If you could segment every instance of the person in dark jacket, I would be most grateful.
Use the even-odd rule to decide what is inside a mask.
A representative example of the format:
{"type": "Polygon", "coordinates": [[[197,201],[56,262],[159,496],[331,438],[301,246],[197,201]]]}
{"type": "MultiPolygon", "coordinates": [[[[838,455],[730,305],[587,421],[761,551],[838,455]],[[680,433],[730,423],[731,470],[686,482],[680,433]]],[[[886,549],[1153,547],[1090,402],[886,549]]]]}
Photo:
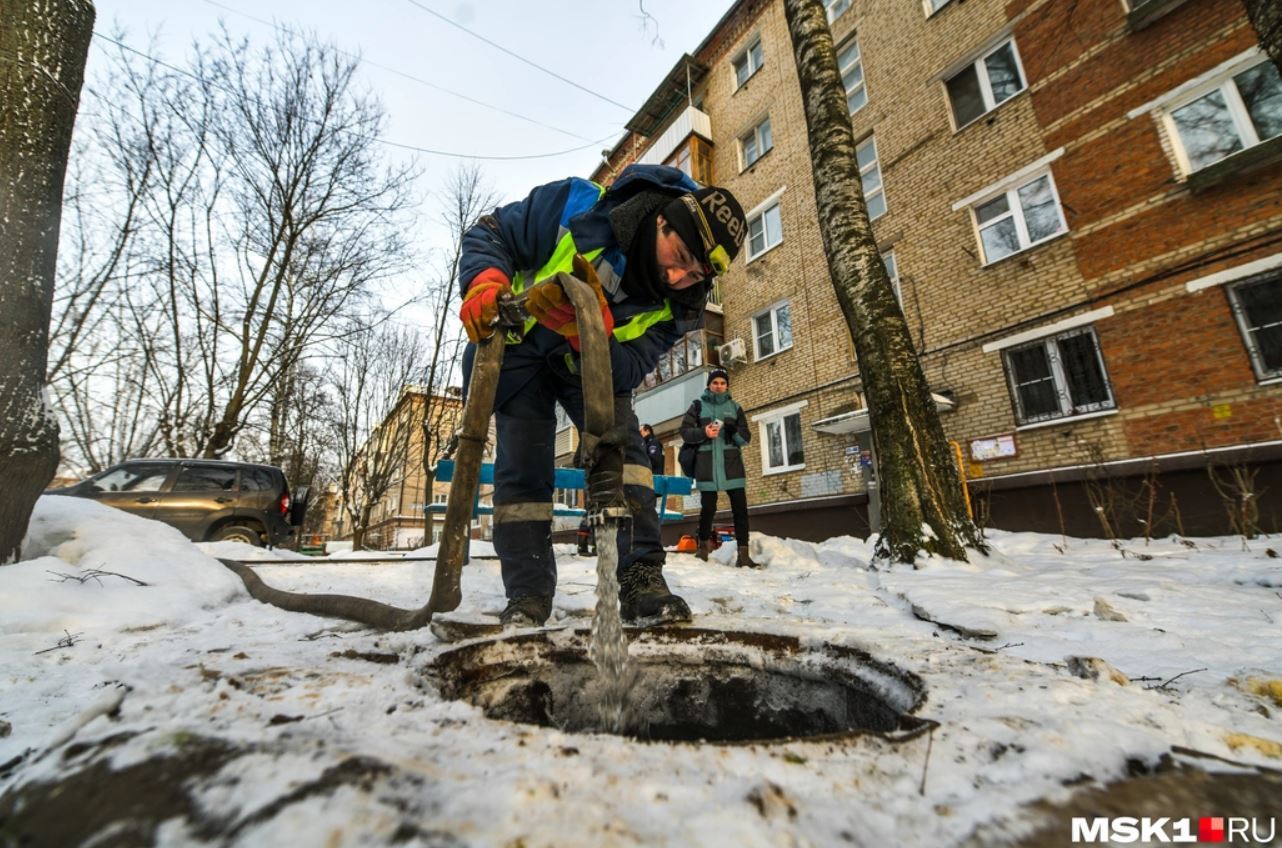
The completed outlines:
{"type": "MultiPolygon", "coordinates": [[[[608,190],[585,179],[571,178],[535,188],[526,199],[485,214],[463,237],[459,279],[463,301],[460,316],[472,343],[492,335],[501,297],[531,291],[525,305],[531,316],[521,333],[509,333],[496,396],[497,454],[495,463],[494,538],[508,603],[500,618],[506,625],[542,625],[550,615],[557,578],[551,540],[555,431],[554,403],[559,402],[582,431],[584,408],[579,356],[578,321],[558,285],[533,286],[563,271],[594,285],[610,341],[616,420],[630,435],[625,454],[624,491],[632,512],[630,533],[619,534],[620,611],[624,619],[643,623],[690,619],[689,605],[671,592],[662,574],[665,555],[660,538],[652,475],[631,403],[631,393],[682,336],[701,326],[707,295],[715,275],[724,274],[747,233],[742,208],[726,188],[701,187],[679,170],[667,166],[635,165],[626,168],[608,190]]],[[[473,343],[464,354],[465,381],[476,351],[473,343]]]]}
{"type": "Polygon", "coordinates": [[[701,493],[701,507],[698,534],[698,557],[706,561],[712,549],[712,523],[717,510],[718,492],[725,491],[729,498],[733,515],[737,548],[736,566],[758,568],[750,556],[748,516],[744,465],[740,449],[751,441],[751,433],[742,409],[729,393],[728,373],[722,369],[715,369],[709,373],[706,391],[688,409],[682,421],[680,433],[686,443],[699,445],[695,466],[696,487],[701,493]]]}
{"type": "Polygon", "coordinates": [[[644,448],[649,460],[653,475],[663,475],[665,468],[665,460],[663,448],[658,441],[650,424],[641,424],[640,431],[644,448]]]}

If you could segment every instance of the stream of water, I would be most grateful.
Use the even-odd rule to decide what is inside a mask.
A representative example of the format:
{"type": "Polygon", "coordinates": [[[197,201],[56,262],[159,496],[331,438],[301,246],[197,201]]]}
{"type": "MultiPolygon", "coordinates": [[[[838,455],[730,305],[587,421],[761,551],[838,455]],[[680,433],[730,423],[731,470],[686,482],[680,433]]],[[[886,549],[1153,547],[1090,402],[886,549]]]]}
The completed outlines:
{"type": "Polygon", "coordinates": [[[603,731],[621,734],[631,725],[629,696],[637,681],[637,670],[628,657],[628,643],[622,627],[619,605],[617,526],[616,519],[608,519],[595,529],[598,558],[597,571],[597,603],[592,625],[589,654],[597,670],[600,690],[598,707],[603,731]]]}

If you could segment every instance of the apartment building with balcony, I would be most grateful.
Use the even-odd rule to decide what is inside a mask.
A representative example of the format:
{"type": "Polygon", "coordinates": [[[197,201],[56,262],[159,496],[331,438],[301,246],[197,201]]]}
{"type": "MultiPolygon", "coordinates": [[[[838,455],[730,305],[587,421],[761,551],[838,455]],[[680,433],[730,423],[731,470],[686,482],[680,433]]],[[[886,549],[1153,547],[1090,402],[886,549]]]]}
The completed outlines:
{"type": "MultiPolygon", "coordinates": [[[[1253,499],[1261,526],[1277,530],[1282,513],[1282,82],[1236,0],[833,0],[827,4],[873,226],[949,437],[958,442],[981,520],[992,526],[1068,533],[1227,532],[1232,505],[1253,499]]],[[[730,366],[732,391],[755,425],[747,462],[754,529],[809,538],[866,532],[871,439],[857,362],[831,284],[820,239],[801,99],[781,0],[741,0],[657,88],[593,178],[605,182],[630,161],[666,162],[734,190],[749,214],[749,240],[722,284],[703,337],[687,342],[637,395],[638,413],[668,441],[712,362],[730,366]]]]}

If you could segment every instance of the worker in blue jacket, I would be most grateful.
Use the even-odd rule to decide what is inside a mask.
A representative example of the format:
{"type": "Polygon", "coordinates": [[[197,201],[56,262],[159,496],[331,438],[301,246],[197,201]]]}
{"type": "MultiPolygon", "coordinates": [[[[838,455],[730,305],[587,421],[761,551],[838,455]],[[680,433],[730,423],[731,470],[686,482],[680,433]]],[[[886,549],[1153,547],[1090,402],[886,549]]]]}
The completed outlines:
{"type": "MultiPolygon", "coordinates": [[[[470,371],[477,341],[492,335],[500,296],[521,293],[560,272],[571,273],[595,287],[610,342],[616,421],[631,435],[625,451],[624,491],[632,516],[630,533],[619,533],[620,610],[624,620],[645,624],[691,619],[688,604],[671,592],[662,574],[664,561],[650,467],[642,444],[630,397],[665,352],[689,332],[702,326],[706,298],[715,276],[726,272],[748,230],[741,206],[726,188],[700,186],[679,170],[666,166],[632,165],[608,188],[574,177],[535,188],[528,197],[484,216],[463,236],[459,278],[463,303],[459,314],[471,341],[464,357],[465,378],[470,371]]],[[[577,427],[583,428],[584,405],[580,375],[578,326],[572,307],[557,285],[534,288],[525,303],[530,316],[523,334],[509,334],[496,396],[497,454],[495,463],[494,538],[508,602],[500,618],[510,626],[539,626],[550,617],[556,584],[556,567],[551,545],[556,403],[560,403],[577,427]]]]}

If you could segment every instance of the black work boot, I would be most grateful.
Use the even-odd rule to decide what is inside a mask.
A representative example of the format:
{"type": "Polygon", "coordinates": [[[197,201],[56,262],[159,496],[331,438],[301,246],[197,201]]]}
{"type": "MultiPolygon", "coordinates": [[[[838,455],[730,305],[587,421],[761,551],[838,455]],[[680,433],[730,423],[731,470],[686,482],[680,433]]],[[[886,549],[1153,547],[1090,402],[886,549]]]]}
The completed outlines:
{"type": "Polygon", "coordinates": [[[638,561],[621,573],[619,590],[621,618],[626,622],[646,627],[673,622],[687,622],[693,619],[690,608],[682,598],[672,594],[662,574],[662,564],[638,561]]]}
{"type": "Polygon", "coordinates": [[[507,605],[499,617],[504,627],[542,627],[551,615],[552,603],[552,597],[529,595],[516,597],[509,600],[507,605]]]}

